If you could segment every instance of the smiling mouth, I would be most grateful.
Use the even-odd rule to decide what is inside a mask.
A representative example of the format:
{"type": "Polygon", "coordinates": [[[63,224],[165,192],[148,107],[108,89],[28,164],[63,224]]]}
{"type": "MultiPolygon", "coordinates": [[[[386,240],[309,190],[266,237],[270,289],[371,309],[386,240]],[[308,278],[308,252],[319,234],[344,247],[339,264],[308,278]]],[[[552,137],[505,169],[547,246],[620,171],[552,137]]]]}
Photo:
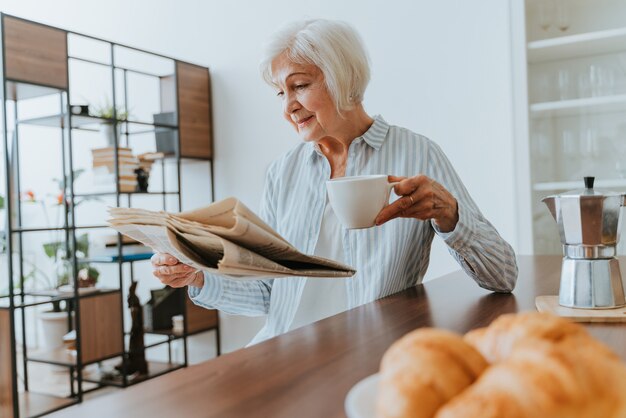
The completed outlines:
{"type": "Polygon", "coordinates": [[[298,122],[297,123],[298,128],[300,129],[304,127],[312,120],[314,116],[312,115],[308,117],[303,119],[298,122]]]}

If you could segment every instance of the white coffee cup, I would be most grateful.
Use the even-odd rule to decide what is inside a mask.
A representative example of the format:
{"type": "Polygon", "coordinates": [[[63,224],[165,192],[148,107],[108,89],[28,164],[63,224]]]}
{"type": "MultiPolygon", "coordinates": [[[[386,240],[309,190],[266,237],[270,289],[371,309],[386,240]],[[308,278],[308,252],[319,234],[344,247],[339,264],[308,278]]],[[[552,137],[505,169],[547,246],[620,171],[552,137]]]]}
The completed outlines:
{"type": "Polygon", "coordinates": [[[391,189],[398,183],[388,183],[388,175],[364,175],[360,176],[345,177],[328,180],[326,184],[330,203],[338,219],[345,228],[350,229],[368,228],[374,226],[376,217],[381,210],[388,205],[391,189]]]}

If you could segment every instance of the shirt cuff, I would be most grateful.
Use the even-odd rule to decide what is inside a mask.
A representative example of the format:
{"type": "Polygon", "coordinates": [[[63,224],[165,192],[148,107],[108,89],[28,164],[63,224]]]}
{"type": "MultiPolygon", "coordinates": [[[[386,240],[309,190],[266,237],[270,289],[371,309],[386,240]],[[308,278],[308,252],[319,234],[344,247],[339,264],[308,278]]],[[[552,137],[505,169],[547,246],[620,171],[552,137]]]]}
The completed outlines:
{"type": "Polygon", "coordinates": [[[459,205],[458,210],[459,214],[459,218],[453,231],[447,232],[442,232],[433,220],[431,218],[431,224],[436,233],[445,241],[448,246],[458,252],[470,239],[473,234],[474,228],[474,220],[469,211],[459,205]]]}
{"type": "Polygon", "coordinates": [[[192,286],[188,286],[188,293],[191,300],[196,304],[212,309],[214,309],[214,305],[221,299],[223,290],[222,286],[222,282],[219,278],[204,271],[203,270],[204,284],[202,288],[192,286]]]}

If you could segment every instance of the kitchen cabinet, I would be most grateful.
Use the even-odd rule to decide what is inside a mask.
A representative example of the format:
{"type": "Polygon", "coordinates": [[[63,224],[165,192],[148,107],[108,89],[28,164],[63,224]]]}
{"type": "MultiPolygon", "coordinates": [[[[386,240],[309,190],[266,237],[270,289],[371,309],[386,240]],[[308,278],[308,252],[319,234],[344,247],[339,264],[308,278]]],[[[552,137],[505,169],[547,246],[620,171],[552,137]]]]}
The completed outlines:
{"type": "MultiPolygon", "coordinates": [[[[519,251],[523,253],[552,254],[561,253],[561,245],[555,223],[541,200],[545,196],[583,187],[583,176],[596,176],[595,187],[617,191],[626,191],[626,3],[613,0],[512,0],[511,5],[513,81],[517,187],[519,199],[518,228],[520,235],[519,251]]],[[[617,249],[620,254],[626,253],[626,247],[623,242],[617,249]]]]}

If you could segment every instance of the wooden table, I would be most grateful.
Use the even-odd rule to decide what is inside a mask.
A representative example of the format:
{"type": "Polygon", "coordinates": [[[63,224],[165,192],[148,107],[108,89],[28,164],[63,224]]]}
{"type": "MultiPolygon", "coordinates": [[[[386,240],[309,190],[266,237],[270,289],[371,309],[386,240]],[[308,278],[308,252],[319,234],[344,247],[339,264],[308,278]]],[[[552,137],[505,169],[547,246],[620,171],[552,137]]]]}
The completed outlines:
{"type": "MultiPolygon", "coordinates": [[[[442,327],[462,333],[474,328],[485,326],[502,313],[534,310],[534,296],[557,294],[561,258],[554,256],[519,256],[520,271],[517,286],[513,294],[496,294],[481,289],[468,277],[460,271],[302,328],[252,347],[230,353],[213,360],[175,372],[115,393],[97,398],[59,412],[53,417],[290,417],[344,417],[344,399],[350,388],[361,379],[378,371],[379,362],[384,352],[394,341],[415,328],[427,326],[442,327]]],[[[610,345],[626,360],[626,324],[589,324],[588,328],[593,335],[610,345]]]]}

